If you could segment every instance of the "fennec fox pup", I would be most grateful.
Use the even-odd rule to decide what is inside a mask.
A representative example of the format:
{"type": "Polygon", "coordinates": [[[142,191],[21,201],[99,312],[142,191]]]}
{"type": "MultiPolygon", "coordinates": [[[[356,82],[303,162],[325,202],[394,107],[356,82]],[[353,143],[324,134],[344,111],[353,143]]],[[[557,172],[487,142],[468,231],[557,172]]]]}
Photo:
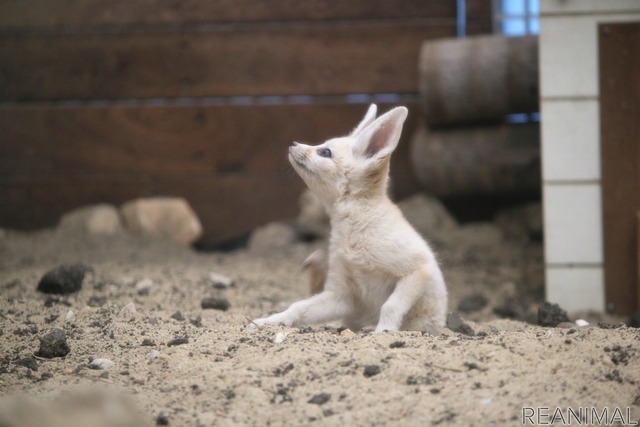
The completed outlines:
{"type": "Polygon", "coordinates": [[[253,321],[258,326],[267,324],[293,326],[341,320],[345,326],[353,330],[375,326],[375,331],[418,330],[436,334],[444,327],[447,305],[447,293],[443,276],[432,251],[428,245],[406,220],[399,209],[386,195],[390,158],[399,141],[403,124],[409,111],[404,107],[397,107],[376,119],[377,106],[371,105],[362,121],[349,136],[329,140],[317,147],[294,142],[289,148],[288,158],[296,171],[322,202],[330,217],[331,227],[327,278],[322,292],[291,305],[286,311],[253,321]]]}

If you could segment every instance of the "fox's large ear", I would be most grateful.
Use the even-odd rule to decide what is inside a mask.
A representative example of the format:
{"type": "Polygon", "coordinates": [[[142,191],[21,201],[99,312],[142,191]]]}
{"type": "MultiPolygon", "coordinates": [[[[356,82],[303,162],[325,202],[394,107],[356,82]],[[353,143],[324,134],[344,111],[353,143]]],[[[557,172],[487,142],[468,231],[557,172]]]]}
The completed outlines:
{"type": "Polygon", "coordinates": [[[375,104],[371,104],[368,109],[364,117],[355,129],[351,132],[350,136],[354,137],[364,130],[376,117],[377,111],[377,107],[375,104]]]}
{"type": "Polygon", "coordinates": [[[398,107],[391,110],[378,118],[358,134],[354,143],[353,149],[355,154],[368,158],[377,157],[381,158],[390,155],[398,144],[404,122],[408,114],[407,108],[403,107],[398,107]]]}

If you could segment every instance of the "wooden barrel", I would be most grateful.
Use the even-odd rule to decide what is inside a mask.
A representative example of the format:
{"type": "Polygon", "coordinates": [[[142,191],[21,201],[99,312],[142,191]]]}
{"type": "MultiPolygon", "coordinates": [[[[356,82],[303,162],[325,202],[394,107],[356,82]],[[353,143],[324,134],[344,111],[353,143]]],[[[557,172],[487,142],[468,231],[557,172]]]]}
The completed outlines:
{"type": "Polygon", "coordinates": [[[450,39],[423,42],[419,60],[419,85],[421,100],[429,126],[477,122],[499,121],[509,114],[539,111],[537,36],[514,37],[494,36],[481,36],[464,39],[450,39]]]}
{"type": "Polygon", "coordinates": [[[539,192],[541,184],[540,147],[540,132],[538,122],[524,124],[503,125],[434,130],[420,129],[414,134],[411,143],[411,156],[413,169],[417,179],[424,190],[434,195],[442,197],[477,195],[510,195],[531,192],[539,192]]]}

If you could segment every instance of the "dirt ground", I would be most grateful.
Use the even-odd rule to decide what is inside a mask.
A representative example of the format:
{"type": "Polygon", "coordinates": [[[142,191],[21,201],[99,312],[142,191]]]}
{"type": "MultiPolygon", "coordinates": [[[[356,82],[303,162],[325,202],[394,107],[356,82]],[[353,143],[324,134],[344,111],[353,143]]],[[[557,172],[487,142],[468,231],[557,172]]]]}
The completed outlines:
{"type": "Polygon", "coordinates": [[[364,426],[381,425],[496,425],[549,424],[553,416],[567,415],[568,408],[605,411],[620,424],[637,422],[640,415],[640,330],[621,324],[624,320],[593,313],[570,313],[571,319],[584,318],[591,324],[584,328],[535,326],[537,309],[542,303],[542,243],[513,221],[460,226],[431,220],[424,201],[418,198],[403,203],[406,214],[430,239],[440,259],[450,293],[449,310],[459,312],[467,328],[466,334],[447,329],[440,337],[411,332],[377,334],[344,330],[337,324],[301,328],[253,327],[248,320],[282,309],[308,294],[308,282],[300,264],[322,241],[264,242],[230,252],[201,252],[164,242],[143,240],[120,234],[108,237],[47,230],[36,233],[0,232],[0,426],[90,426],[333,425],[364,426]],[[46,294],[35,290],[46,272],[68,262],[89,266],[80,291],[67,295],[46,294]],[[63,331],[69,350],[64,357],[44,358],[39,339],[56,329],[63,331]],[[212,284],[211,272],[227,276],[235,281],[232,287],[212,284]]]}

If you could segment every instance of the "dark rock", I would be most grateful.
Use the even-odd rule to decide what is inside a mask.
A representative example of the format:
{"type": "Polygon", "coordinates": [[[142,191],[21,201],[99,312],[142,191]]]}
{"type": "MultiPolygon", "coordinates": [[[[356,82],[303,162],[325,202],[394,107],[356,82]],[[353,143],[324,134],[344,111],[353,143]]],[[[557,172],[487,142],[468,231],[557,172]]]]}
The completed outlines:
{"type": "Polygon", "coordinates": [[[405,342],[401,341],[394,341],[396,342],[392,342],[389,347],[393,349],[394,348],[403,348],[406,346],[405,342]]]}
{"type": "Polygon", "coordinates": [[[561,308],[558,304],[552,304],[548,302],[544,302],[542,306],[539,307],[537,319],[540,326],[551,327],[555,327],[559,324],[565,322],[570,322],[569,318],[566,311],[561,308]]]}
{"type": "Polygon", "coordinates": [[[636,328],[640,328],[640,309],[633,314],[628,322],[628,326],[631,327],[636,328]]]}
{"type": "Polygon", "coordinates": [[[156,344],[154,340],[147,338],[143,339],[141,346],[155,346],[156,344]]]}
{"type": "Polygon", "coordinates": [[[165,415],[161,413],[157,416],[155,421],[156,425],[161,426],[165,426],[169,425],[169,418],[165,415]]]}
{"type": "Polygon", "coordinates": [[[458,305],[458,310],[467,313],[478,311],[484,308],[488,303],[488,301],[485,295],[479,292],[476,292],[463,297],[460,301],[458,305]]]}
{"type": "Polygon", "coordinates": [[[607,322],[601,321],[602,322],[598,322],[598,326],[602,329],[618,329],[624,326],[624,324],[623,323],[611,324],[607,322]]]}
{"type": "Polygon", "coordinates": [[[364,370],[363,375],[368,378],[379,374],[381,371],[380,367],[377,365],[367,365],[364,370]]]}
{"type": "Polygon", "coordinates": [[[64,357],[71,351],[66,339],[65,333],[60,329],[56,329],[44,336],[39,338],[40,342],[40,347],[35,356],[45,358],[64,357]]]}
{"type": "Polygon", "coordinates": [[[184,315],[179,311],[177,311],[171,315],[171,318],[176,320],[179,321],[184,321],[185,319],[184,315]]]}
{"type": "Polygon", "coordinates": [[[476,334],[472,327],[463,321],[459,313],[455,312],[450,312],[447,318],[447,327],[454,332],[461,333],[465,335],[472,336],[476,334]]]}
{"type": "Polygon", "coordinates": [[[209,297],[201,299],[201,309],[212,309],[224,311],[228,310],[230,306],[229,302],[226,298],[220,297],[209,297]]]}
{"type": "Polygon", "coordinates": [[[290,371],[294,369],[294,364],[290,363],[287,364],[281,367],[276,368],[273,372],[275,376],[280,377],[278,376],[283,376],[290,372],[290,371]]]}
{"type": "Polygon", "coordinates": [[[203,316],[199,315],[198,316],[194,318],[190,318],[189,321],[193,326],[198,327],[198,328],[203,326],[202,323],[202,317],[203,316]]]}
{"type": "Polygon", "coordinates": [[[313,404],[322,405],[326,403],[330,400],[331,396],[331,394],[327,393],[321,393],[313,396],[307,403],[313,404]]]}
{"type": "Polygon", "coordinates": [[[188,337],[178,337],[171,340],[167,343],[167,346],[174,346],[186,344],[189,342],[188,337]]]}
{"type": "Polygon", "coordinates": [[[36,360],[32,357],[28,357],[17,360],[16,363],[17,365],[25,367],[31,370],[32,371],[38,371],[38,366],[36,360]]]}
{"type": "Polygon", "coordinates": [[[37,291],[50,294],[70,294],[80,291],[86,273],[94,271],[92,268],[82,264],[63,264],[47,272],[40,280],[37,287],[37,291]]]}

